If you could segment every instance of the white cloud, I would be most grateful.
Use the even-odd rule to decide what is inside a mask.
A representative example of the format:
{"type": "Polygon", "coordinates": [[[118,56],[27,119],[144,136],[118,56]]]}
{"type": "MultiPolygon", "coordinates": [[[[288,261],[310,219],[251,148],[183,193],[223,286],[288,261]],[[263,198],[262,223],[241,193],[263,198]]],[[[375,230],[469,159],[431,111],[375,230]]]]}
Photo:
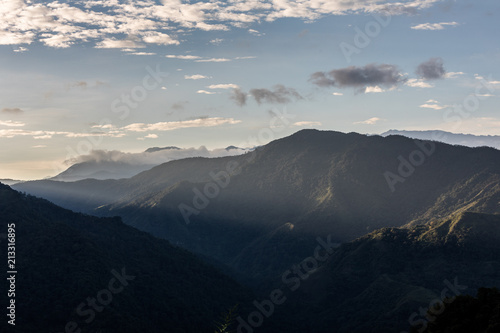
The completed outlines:
{"type": "Polygon", "coordinates": [[[299,121],[301,122],[296,122],[291,125],[295,126],[306,127],[321,126],[322,124],[321,122],[317,121],[299,121]]]}
{"type": "Polygon", "coordinates": [[[343,96],[344,94],[340,92],[333,92],[332,95],[337,96],[343,96]]]}
{"type": "Polygon", "coordinates": [[[232,118],[213,117],[211,118],[200,118],[189,120],[180,121],[164,122],[160,122],[151,124],[139,123],[134,123],[126,126],[122,128],[122,130],[134,132],[159,131],[168,131],[185,128],[206,127],[211,127],[218,126],[226,124],[236,124],[241,122],[240,120],[236,120],[232,118]]]}
{"type": "Polygon", "coordinates": [[[213,92],[212,92],[204,90],[198,90],[197,93],[199,94],[203,94],[212,95],[217,93],[213,92]]]}
{"type": "Polygon", "coordinates": [[[209,77],[199,74],[196,74],[192,75],[185,75],[184,78],[190,80],[195,80],[206,79],[209,77]]]}
{"type": "Polygon", "coordinates": [[[225,39],[217,38],[212,40],[211,39],[210,43],[216,45],[217,45],[221,44],[224,40],[225,39]]]}
{"type": "Polygon", "coordinates": [[[412,78],[414,79],[408,79],[405,85],[412,87],[423,88],[430,88],[434,87],[433,85],[429,83],[422,79],[416,79],[412,78]]]}
{"type": "Polygon", "coordinates": [[[175,59],[190,60],[200,59],[202,57],[191,55],[166,55],[167,58],[175,59]]]}
{"type": "Polygon", "coordinates": [[[248,32],[253,35],[256,36],[261,36],[265,35],[265,33],[261,33],[258,31],[254,29],[249,29],[248,32]]]}
{"type": "Polygon", "coordinates": [[[19,53],[23,53],[29,50],[28,48],[20,46],[21,47],[17,47],[19,48],[13,50],[14,52],[19,53]]]}
{"type": "Polygon", "coordinates": [[[427,108],[437,110],[441,110],[449,107],[449,105],[440,105],[440,103],[438,101],[431,99],[427,101],[423,104],[419,106],[422,108],[427,108]]]}
{"type": "MultiPolygon", "coordinates": [[[[349,13],[367,13],[385,11],[393,15],[411,13],[432,6],[440,0],[403,0],[392,2],[373,0],[344,1],[340,0],[306,0],[300,1],[278,0],[257,0],[245,1],[241,0],[223,1],[204,0],[198,1],[165,0],[159,1],[146,0],[136,1],[112,0],[107,1],[101,0],[75,1],[62,2],[52,0],[38,1],[4,0],[0,7],[0,44],[5,45],[29,44],[35,41],[39,41],[50,47],[63,48],[86,42],[95,42],[97,48],[134,48],[142,47],[143,43],[161,45],[178,45],[182,39],[180,35],[190,36],[194,30],[209,31],[224,31],[232,28],[245,29],[255,35],[263,35],[258,30],[251,28],[253,24],[285,18],[294,18],[311,21],[330,15],[341,15],[349,13]]],[[[415,26],[416,29],[440,29],[445,26],[454,26],[457,22],[445,22],[415,26]]]]}
{"type": "Polygon", "coordinates": [[[368,86],[370,87],[366,87],[365,93],[381,93],[386,91],[378,86],[368,86]]]}
{"type": "Polygon", "coordinates": [[[130,55],[145,56],[149,56],[156,55],[156,53],[150,52],[133,52],[129,53],[126,53],[130,55]]]}
{"type": "Polygon", "coordinates": [[[445,73],[444,77],[447,78],[455,78],[461,75],[463,75],[466,73],[462,72],[447,72],[449,73],[445,73]]]}
{"type": "Polygon", "coordinates": [[[174,39],[167,34],[166,34],[159,32],[154,31],[150,31],[145,33],[142,37],[142,40],[147,43],[153,44],[164,45],[179,45],[180,43],[178,40],[174,39]]]}
{"type": "Polygon", "coordinates": [[[231,59],[223,58],[210,58],[208,59],[203,59],[195,60],[195,62],[223,62],[227,62],[231,61],[231,59]]]}
{"type": "Polygon", "coordinates": [[[377,117],[373,117],[364,121],[356,122],[352,123],[355,124],[359,124],[370,125],[374,125],[378,122],[382,120],[382,119],[377,117]]]}
{"type": "Polygon", "coordinates": [[[449,26],[454,27],[460,25],[456,22],[443,22],[439,23],[425,23],[417,25],[411,27],[411,29],[418,30],[442,30],[447,26],[449,26]]]}
{"type": "Polygon", "coordinates": [[[8,120],[6,121],[0,121],[0,125],[6,126],[9,127],[21,127],[25,126],[25,124],[20,122],[10,121],[12,120],[8,120]]]}
{"type": "Polygon", "coordinates": [[[238,85],[234,84],[215,84],[207,86],[207,88],[212,89],[238,89],[239,87],[238,85]]]}

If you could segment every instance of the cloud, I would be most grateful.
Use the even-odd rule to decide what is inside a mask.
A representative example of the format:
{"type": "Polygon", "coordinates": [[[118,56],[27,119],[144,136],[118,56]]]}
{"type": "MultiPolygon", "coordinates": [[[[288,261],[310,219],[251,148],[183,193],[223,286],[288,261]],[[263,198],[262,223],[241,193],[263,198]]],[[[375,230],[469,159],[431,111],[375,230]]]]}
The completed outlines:
{"type": "Polygon", "coordinates": [[[237,105],[242,106],[246,104],[247,98],[247,94],[243,92],[240,88],[235,88],[233,90],[230,98],[234,100],[237,105]]]}
{"type": "Polygon", "coordinates": [[[239,88],[239,86],[235,84],[212,84],[214,85],[210,85],[206,88],[213,89],[235,89],[239,88]]]}
{"type": "Polygon", "coordinates": [[[192,60],[199,59],[202,57],[191,55],[167,55],[164,57],[174,59],[188,60],[192,60]]]}
{"type": "Polygon", "coordinates": [[[412,78],[414,79],[408,79],[408,81],[404,84],[411,87],[424,88],[430,88],[434,87],[433,85],[421,79],[416,79],[412,78]]]}
{"type": "Polygon", "coordinates": [[[248,32],[253,35],[256,36],[261,36],[265,35],[265,33],[261,33],[258,31],[254,29],[249,29],[248,32]]]}
{"type": "Polygon", "coordinates": [[[416,74],[422,79],[427,80],[432,80],[441,79],[445,77],[446,72],[444,68],[443,61],[441,58],[432,58],[424,62],[419,65],[416,70],[416,74]]]}
{"type": "Polygon", "coordinates": [[[23,53],[27,51],[29,51],[29,49],[25,47],[19,46],[21,47],[17,47],[19,48],[13,50],[14,52],[19,53],[23,53]]]}
{"type": "Polygon", "coordinates": [[[436,110],[441,110],[449,107],[449,105],[440,105],[440,103],[438,101],[431,99],[427,101],[423,104],[419,106],[422,108],[428,108],[436,110]]]}
{"type": "Polygon", "coordinates": [[[359,124],[370,125],[374,125],[378,122],[382,120],[382,119],[377,117],[373,117],[371,118],[363,121],[357,122],[352,123],[355,124],[359,124]]]}
{"type": "Polygon", "coordinates": [[[158,165],[169,161],[187,158],[198,157],[205,157],[210,158],[230,156],[240,155],[246,152],[246,149],[234,149],[226,150],[225,148],[221,148],[210,150],[203,146],[196,148],[185,148],[162,150],[151,152],[131,153],[127,153],[115,150],[111,151],[101,150],[94,150],[89,154],[79,156],[65,162],[68,164],[72,164],[88,162],[95,162],[99,163],[106,162],[120,162],[135,165],[158,165]]]}
{"type": "Polygon", "coordinates": [[[144,33],[142,36],[142,40],[147,43],[151,44],[164,45],[179,45],[180,43],[179,41],[173,38],[167,34],[155,31],[151,31],[144,33]]]}
{"type": "Polygon", "coordinates": [[[197,93],[200,94],[204,94],[211,95],[216,94],[216,92],[212,92],[204,90],[198,90],[197,93]]]}
{"type": "Polygon", "coordinates": [[[214,45],[218,45],[222,43],[224,40],[225,39],[217,38],[210,41],[210,43],[214,45]]]}
{"type": "Polygon", "coordinates": [[[174,103],[171,107],[171,109],[179,111],[182,110],[184,110],[184,105],[189,103],[186,101],[181,101],[183,102],[174,103]]]}
{"type": "Polygon", "coordinates": [[[370,87],[372,86],[365,88],[365,93],[381,93],[386,91],[378,86],[376,86],[370,87]]]}
{"type": "Polygon", "coordinates": [[[11,121],[12,120],[8,120],[6,121],[0,121],[0,125],[2,126],[13,127],[21,127],[25,126],[25,124],[21,122],[11,121]]]}
{"type": "Polygon", "coordinates": [[[332,95],[337,96],[343,96],[344,94],[340,92],[333,92],[332,95]]]}
{"type": "Polygon", "coordinates": [[[181,121],[163,122],[154,123],[150,124],[140,123],[134,123],[126,126],[122,128],[122,130],[134,132],[159,131],[169,131],[179,129],[187,128],[210,127],[218,126],[226,124],[237,124],[241,122],[240,120],[236,120],[232,118],[213,117],[211,118],[206,117],[194,119],[181,121]]]}
{"type": "Polygon", "coordinates": [[[299,121],[301,122],[296,122],[292,124],[292,126],[307,127],[321,126],[322,124],[321,122],[317,121],[299,121]]]}
{"type": "Polygon", "coordinates": [[[22,109],[18,108],[4,108],[0,110],[2,111],[0,112],[7,113],[12,113],[17,114],[25,112],[22,109]]]}
{"type": "Polygon", "coordinates": [[[210,62],[227,62],[231,61],[231,59],[223,58],[210,58],[208,59],[203,59],[195,60],[195,62],[201,62],[199,63],[210,62]]]}
{"type": "Polygon", "coordinates": [[[445,78],[455,78],[457,77],[466,74],[463,72],[449,72],[444,75],[445,78]]]}
{"type": "Polygon", "coordinates": [[[385,64],[368,64],[367,66],[361,67],[352,66],[345,68],[333,70],[327,73],[323,72],[317,72],[312,74],[309,81],[318,86],[323,87],[329,87],[334,86],[342,88],[355,88],[359,91],[366,92],[369,87],[372,87],[371,92],[378,86],[380,90],[383,87],[392,88],[402,83],[406,82],[407,78],[400,72],[396,66],[385,64]]]}
{"type": "Polygon", "coordinates": [[[203,75],[197,74],[193,75],[185,75],[184,78],[188,80],[194,80],[207,79],[208,77],[203,75]]]}
{"type": "Polygon", "coordinates": [[[411,27],[411,29],[418,30],[442,30],[447,26],[454,27],[460,25],[456,22],[442,22],[440,23],[425,23],[417,25],[411,27]]]}
{"type": "Polygon", "coordinates": [[[267,103],[278,103],[283,104],[291,102],[292,98],[297,99],[304,99],[295,89],[286,87],[283,85],[279,84],[274,86],[272,90],[267,89],[263,88],[257,89],[251,89],[249,93],[256,100],[258,104],[267,103]]]}
{"type": "Polygon", "coordinates": [[[309,22],[331,15],[343,15],[349,13],[363,13],[384,12],[392,15],[414,13],[432,6],[440,0],[402,0],[395,2],[384,2],[380,0],[332,1],[316,0],[292,1],[285,0],[219,1],[205,0],[197,1],[165,0],[159,1],[145,0],[141,1],[103,0],[77,1],[56,1],[52,0],[38,1],[6,0],[0,7],[0,44],[5,45],[31,44],[36,41],[55,48],[65,48],[84,43],[95,43],[96,48],[139,48],[148,45],[178,45],[184,40],[181,36],[190,36],[195,31],[225,31],[233,28],[246,29],[252,34],[261,35],[258,31],[248,27],[264,22],[271,22],[279,19],[294,18],[309,22]]]}
{"type": "Polygon", "coordinates": [[[130,55],[145,56],[149,56],[156,55],[156,53],[152,52],[131,52],[126,54],[130,55]]]}
{"type": "Polygon", "coordinates": [[[155,134],[149,134],[144,137],[146,139],[157,139],[159,136],[155,134]]]}

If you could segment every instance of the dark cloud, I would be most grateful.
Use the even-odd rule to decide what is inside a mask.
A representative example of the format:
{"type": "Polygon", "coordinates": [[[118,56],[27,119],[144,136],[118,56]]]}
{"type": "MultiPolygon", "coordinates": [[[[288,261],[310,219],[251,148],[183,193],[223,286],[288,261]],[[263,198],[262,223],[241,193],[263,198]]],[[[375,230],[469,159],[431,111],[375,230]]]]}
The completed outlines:
{"type": "Polygon", "coordinates": [[[174,103],[171,107],[171,109],[178,111],[184,110],[184,105],[188,103],[187,101],[182,101],[180,102],[174,103]]]}
{"type": "Polygon", "coordinates": [[[286,87],[283,85],[279,84],[275,86],[274,85],[273,90],[265,89],[250,89],[250,95],[255,98],[258,104],[262,104],[263,102],[270,103],[278,103],[282,104],[290,102],[292,98],[299,99],[304,99],[295,89],[286,87]]]}
{"type": "Polygon", "coordinates": [[[18,108],[4,108],[0,111],[6,113],[11,113],[18,114],[24,112],[22,109],[18,108]]]}
{"type": "Polygon", "coordinates": [[[242,106],[246,104],[247,98],[247,94],[243,92],[240,88],[234,88],[232,92],[231,99],[233,99],[236,103],[237,105],[242,106]]]}
{"type": "Polygon", "coordinates": [[[443,60],[440,58],[432,58],[420,64],[416,69],[416,73],[420,78],[430,80],[437,79],[441,79],[445,77],[446,72],[443,65],[443,60]]]}
{"type": "Polygon", "coordinates": [[[396,66],[387,64],[368,64],[367,66],[361,67],[352,66],[345,68],[333,70],[327,73],[323,72],[316,72],[311,75],[310,80],[312,83],[321,87],[327,87],[334,86],[342,88],[347,87],[356,88],[361,91],[365,91],[367,87],[381,86],[386,87],[392,87],[405,82],[407,80],[396,66]]]}

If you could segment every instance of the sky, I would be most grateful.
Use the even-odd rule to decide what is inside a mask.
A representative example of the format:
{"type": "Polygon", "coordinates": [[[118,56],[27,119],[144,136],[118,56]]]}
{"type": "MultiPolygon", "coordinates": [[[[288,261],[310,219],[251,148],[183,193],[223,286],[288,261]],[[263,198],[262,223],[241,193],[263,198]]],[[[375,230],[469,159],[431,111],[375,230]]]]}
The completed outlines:
{"type": "Polygon", "coordinates": [[[500,85],[500,3],[496,0],[409,0],[389,1],[367,0],[270,0],[230,1],[136,0],[46,1],[0,0],[0,177],[25,180],[54,176],[68,167],[68,162],[96,151],[142,152],[150,147],[170,146],[215,149],[229,146],[248,147],[257,146],[306,128],[377,134],[393,129],[404,130],[440,130],[481,135],[500,135],[500,116],[498,109],[500,85]]]}

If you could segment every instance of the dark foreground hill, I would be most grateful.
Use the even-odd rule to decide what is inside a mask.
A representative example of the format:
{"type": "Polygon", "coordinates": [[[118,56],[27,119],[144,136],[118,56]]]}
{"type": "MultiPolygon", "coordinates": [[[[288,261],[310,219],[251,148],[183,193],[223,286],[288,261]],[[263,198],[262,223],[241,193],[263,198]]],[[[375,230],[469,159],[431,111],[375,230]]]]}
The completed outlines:
{"type": "MultiPolygon", "coordinates": [[[[7,225],[15,225],[16,268],[15,293],[16,314],[15,327],[7,324],[7,317],[3,314],[1,332],[83,332],[121,333],[130,332],[214,332],[215,322],[223,312],[237,304],[251,299],[247,291],[212,267],[208,266],[186,251],[172,246],[164,241],[125,225],[117,218],[100,218],[79,214],[60,208],[45,200],[23,195],[0,183],[0,219],[3,231],[7,231],[7,225]]],[[[2,292],[2,307],[7,313],[7,281],[5,276],[0,284],[2,292]]],[[[2,258],[7,262],[7,240],[4,236],[0,241],[2,258]]]]}
{"type": "Polygon", "coordinates": [[[336,242],[347,242],[379,228],[414,225],[438,218],[443,218],[453,213],[471,210],[486,213],[500,213],[500,151],[490,148],[468,148],[427,141],[423,142],[400,136],[369,136],[352,133],[347,134],[329,131],[303,130],[293,135],[270,143],[253,152],[238,156],[213,159],[195,158],[174,161],[163,164],[129,179],[109,181],[87,180],[71,183],[49,181],[31,182],[15,185],[16,189],[44,197],[67,208],[105,216],[121,216],[124,222],[190,250],[221,261],[237,270],[245,276],[258,279],[271,278],[292,263],[306,255],[317,237],[331,235],[336,242]]]}

